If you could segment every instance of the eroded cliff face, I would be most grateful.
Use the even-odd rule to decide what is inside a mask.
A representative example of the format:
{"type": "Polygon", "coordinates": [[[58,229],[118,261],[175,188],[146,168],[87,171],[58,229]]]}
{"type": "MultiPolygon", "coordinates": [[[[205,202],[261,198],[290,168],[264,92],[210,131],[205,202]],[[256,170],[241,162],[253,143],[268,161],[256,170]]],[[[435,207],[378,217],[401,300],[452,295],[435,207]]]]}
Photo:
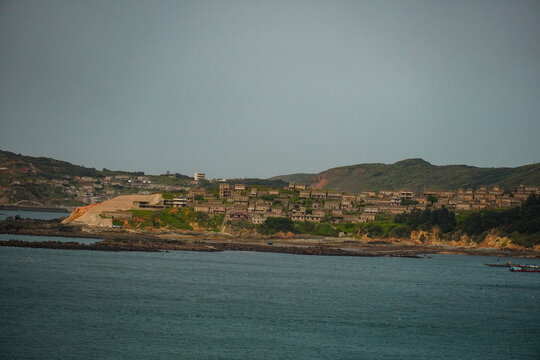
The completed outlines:
{"type": "Polygon", "coordinates": [[[100,204],[101,203],[96,203],[85,206],[79,207],[77,207],[63,222],[63,223],[67,223],[72,222],[79,218],[92,208],[100,204]]]}
{"type": "MultiPolygon", "coordinates": [[[[436,245],[443,245],[470,248],[488,248],[514,250],[528,250],[523,246],[517,245],[512,242],[511,238],[501,235],[496,229],[487,234],[481,242],[475,242],[470,236],[463,234],[449,238],[443,238],[438,228],[430,231],[424,231],[420,230],[411,232],[410,240],[417,244],[436,245]]],[[[540,246],[536,245],[533,249],[536,250],[540,250],[540,246]]]]}
{"type": "Polygon", "coordinates": [[[325,187],[328,182],[328,180],[325,175],[326,174],[318,174],[320,175],[316,175],[313,179],[314,181],[311,185],[312,188],[315,189],[321,189],[325,187]]]}

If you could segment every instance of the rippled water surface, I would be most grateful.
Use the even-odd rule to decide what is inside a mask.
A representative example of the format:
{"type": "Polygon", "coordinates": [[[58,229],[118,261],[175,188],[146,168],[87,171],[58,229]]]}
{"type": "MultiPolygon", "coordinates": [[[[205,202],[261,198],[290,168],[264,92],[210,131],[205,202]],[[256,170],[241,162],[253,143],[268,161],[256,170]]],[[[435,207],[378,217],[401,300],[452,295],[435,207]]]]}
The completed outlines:
{"type": "Polygon", "coordinates": [[[34,242],[54,241],[63,242],[76,242],[86,244],[92,244],[100,241],[100,239],[94,238],[65,237],[51,236],[22,235],[16,234],[18,235],[8,234],[0,234],[0,240],[9,240],[13,239],[18,240],[34,242]]]}
{"type": "MultiPolygon", "coordinates": [[[[18,248],[0,248],[0,359],[89,359],[461,359],[540,359],[540,274],[512,273],[506,268],[483,267],[484,262],[496,262],[497,258],[440,255],[422,259],[304,256],[282,254],[242,252],[204,253],[190,252],[144,253],[76,251],[18,248]]],[[[525,261],[539,264],[538,260],[525,261]]]]}
{"type": "Polygon", "coordinates": [[[23,218],[37,219],[48,220],[65,217],[69,216],[69,213],[63,212],[52,212],[32,211],[10,210],[0,210],[0,220],[4,220],[9,217],[19,216],[23,218]]]}

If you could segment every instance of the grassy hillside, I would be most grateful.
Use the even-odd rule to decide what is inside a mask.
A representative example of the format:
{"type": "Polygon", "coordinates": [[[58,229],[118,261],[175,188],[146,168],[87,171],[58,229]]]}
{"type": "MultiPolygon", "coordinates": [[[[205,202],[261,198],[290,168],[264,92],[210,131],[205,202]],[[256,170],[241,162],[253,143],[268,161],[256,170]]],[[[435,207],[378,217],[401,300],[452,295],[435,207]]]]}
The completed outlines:
{"type": "Polygon", "coordinates": [[[34,174],[47,179],[61,178],[64,176],[79,176],[100,177],[102,176],[99,171],[94,168],[88,168],[72,164],[68,162],[57,160],[51,158],[26,156],[6,151],[0,150],[0,167],[8,168],[12,175],[19,177],[26,175],[30,172],[34,172],[34,174]]]}
{"type": "Polygon", "coordinates": [[[317,174],[303,173],[295,173],[297,174],[292,174],[276,176],[269,179],[270,180],[281,180],[288,183],[292,182],[293,183],[305,183],[309,181],[312,177],[316,175],[317,174]]]}
{"type": "Polygon", "coordinates": [[[351,192],[359,192],[365,190],[393,190],[406,189],[418,192],[423,189],[442,189],[477,188],[483,185],[487,186],[498,185],[509,189],[516,188],[519,184],[540,185],[540,164],[534,164],[513,168],[484,168],[462,165],[455,165],[439,166],[433,165],[421,159],[409,159],[391,164],[363,164],[333,168],[315,175],[304,181],[310,186],[316,188],[328,188],[351,192]]]}

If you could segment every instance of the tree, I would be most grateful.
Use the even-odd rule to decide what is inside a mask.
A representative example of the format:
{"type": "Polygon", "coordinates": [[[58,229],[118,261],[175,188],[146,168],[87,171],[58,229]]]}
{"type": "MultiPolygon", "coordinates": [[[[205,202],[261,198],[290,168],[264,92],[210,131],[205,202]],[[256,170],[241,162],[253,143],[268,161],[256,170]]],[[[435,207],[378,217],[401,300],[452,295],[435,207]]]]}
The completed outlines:
{"type": "Polygon", "coordinates": [[[437,202],[438,202],[438,198],[432,195],[428,195],[427,198],[427,199],[432,205],[437,202]]]}
{"type": "Polygon", "coordinates": [[[294,223],[290,218],[278,217],[269,217],[258,227],[258,231],[263,234],[274,234],[278,232],[295,232],[295,228],[294,223]]]}

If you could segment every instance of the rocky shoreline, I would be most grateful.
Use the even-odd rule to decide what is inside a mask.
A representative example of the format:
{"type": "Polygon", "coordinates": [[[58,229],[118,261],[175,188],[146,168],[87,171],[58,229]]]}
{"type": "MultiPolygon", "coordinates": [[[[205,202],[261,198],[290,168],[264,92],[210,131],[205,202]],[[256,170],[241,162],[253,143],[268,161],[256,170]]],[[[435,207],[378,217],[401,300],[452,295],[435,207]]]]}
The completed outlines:
{"type": "Polygon", "coordinates": [[[47,241],[43,242],[36,242],[11,239],[10,240],[0,241],[0,246],[9,247],[23,247],[53,249],[76,250],[111,251],[115,252],[122,251],[157,252],[178,250],[178,251],[222,252],[223,251],[249,251],[262,252],[283,253],[301,255],[354,256],[365,256],[369,257],[382,256],[420,258],[417,254],[405,252],[394,252],[384,255],[373,251],[365,252],[346,251],[341,249],[324,246],[308,246],[304,247],[294,246],[278,246],[232,243],[206,243],[198,246],[184,243],[171,243],[150,241],[145,243],[112,241],[112,240],[101,241],[93,244],[84,244],[76,242],[47,241]]]}
{"type": "Polygon", "coordinates": [[[138,232],[121,229],[86,227],[62,224],[59,220],[10,219],[0,221],[0,233],[14,235],[13,239],[0,241],[0,246],[74,250],[159,252],[168,250],[213,252],[224,251],[248,251],[282,253],[301,255],[356,256],[374,257],[374,256],[419,258],[426,254],[456,254],[540,258],[540,253],[533,250],[526,251],[520,250],[476,248],[399,243],[388,243],[384,241],[366,242],[357,239],[353,240],[337,238],[300,238],[292,237],[279,238],[258,237],[242,238],[220,233],[154,231],[138,232]],[[24,241],[17,239],[16,235],[28,235],[103,239],[95,243],[85,244],[77,242],[47,241],[42,242],[24,241]]]}

